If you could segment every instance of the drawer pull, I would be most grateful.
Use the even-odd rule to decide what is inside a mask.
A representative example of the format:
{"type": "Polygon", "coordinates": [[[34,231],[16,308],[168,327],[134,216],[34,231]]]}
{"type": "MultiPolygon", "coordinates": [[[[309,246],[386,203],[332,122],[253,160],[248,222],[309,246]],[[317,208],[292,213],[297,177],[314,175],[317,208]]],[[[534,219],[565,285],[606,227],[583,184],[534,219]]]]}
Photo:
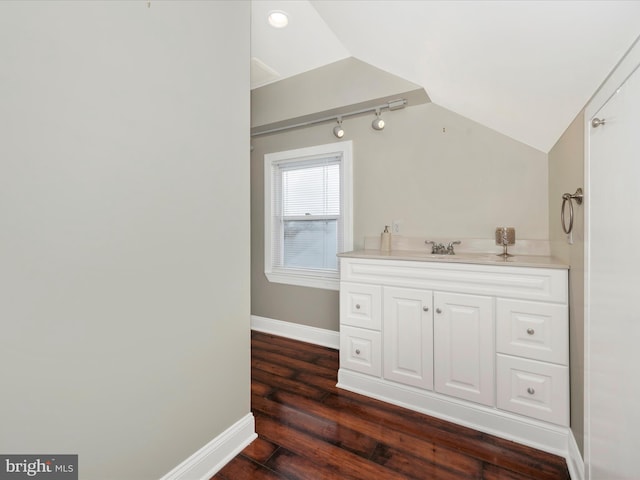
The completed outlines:
{"type": "Polygon", "coordinates": [[[355,351],[356,355],[360,355],[360,349],[356,349],[355,351]]]}
{"type": "Polygon", "coordinates": [[[529,393],[531,395],[535,394],[535,389],[531,387],[528,387],[527,389],[527,393],[529,393]]]}
{"type": "Polygon", "coordinates": [[[424,305],[423,310],[424,312],[428,312],[429,311],[429,307],[425,306],[424,305]]]}
{"type": "Polygon", "coordinates": [[[528,335],[534,335],[535,331],[533,328],[528,328],[526,331],[528,335]]]}
{"type": "Polygon", "coordinates": [[[443,311],[439,308],[437,308],[436,311],[436,313],[441,314],[442,312],[443,311]]]}
{"type": "Polygon", "coordinates": [[[360,304],[357,304],[355,305],[356,309],[360,309],[360,307],[361,309],[360,304]]]}

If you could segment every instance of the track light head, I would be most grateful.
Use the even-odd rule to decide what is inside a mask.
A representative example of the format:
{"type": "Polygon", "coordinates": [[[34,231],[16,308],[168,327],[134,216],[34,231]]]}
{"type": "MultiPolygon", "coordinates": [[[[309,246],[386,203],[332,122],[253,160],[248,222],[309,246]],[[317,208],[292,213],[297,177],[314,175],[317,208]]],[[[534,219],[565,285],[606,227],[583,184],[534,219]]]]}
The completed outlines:
{"type": "Polygon", "coordinates": [[[333,133],[337,138],[341,138],[343,137],[345,132],[343,128],[342,127],[342,118],[338,116],[337,121],[338,125],[336,125],[333,129],[333,133]]]}
{"type": "Polygon", "coordinates": [[[381,130],[384,128],[385,124],[384,120],[380,117],[380,111],[378,108],[376,111],[376,118],[372,123],[372,128],[376,130],[381,130]]]}

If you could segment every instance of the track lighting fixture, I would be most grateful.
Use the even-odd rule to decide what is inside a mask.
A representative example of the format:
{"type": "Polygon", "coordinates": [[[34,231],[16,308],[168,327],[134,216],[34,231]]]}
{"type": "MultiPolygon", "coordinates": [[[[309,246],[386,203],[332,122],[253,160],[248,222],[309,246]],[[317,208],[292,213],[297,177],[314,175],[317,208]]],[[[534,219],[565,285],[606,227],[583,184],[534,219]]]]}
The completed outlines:
{"type": "Polygon", "coordinates": [[[384,120],[380,117],[380,109],[376,109],[376,118],[372,123],[372,128],[376,130],[381,130],[384,128],[385,124],[384,120]]]}
{"type": "Polygon", "coordinates": [[[333,128],[333,134],[338,138],[342,138],[344,135],[344,130],[342,127],[342,117],[338,117],[337,120],[338,125],[333,128]]]}
{"type": "Polygon", "coordinates": [[[381,117],[381,111],[386,110],[393,111],[405,108],[407,104],[407,100],[401,98],[383,104],[352,111],[341,111],[339,116],[336,115],[337,112],[330,116],[315,118],[299,123],[291,124],[273,128],[259,128],[252,129],[251,137],[253,137],[280,132],[322,123],[337,121],[337,125],[333,129],[333,134],[338,138],[343,138],[345,132],[342,126],[342,119],[375,111],[376,118],[372,123],[372,128],[376,130],[382,130],[385,126],[385,122],[381,117]]]}

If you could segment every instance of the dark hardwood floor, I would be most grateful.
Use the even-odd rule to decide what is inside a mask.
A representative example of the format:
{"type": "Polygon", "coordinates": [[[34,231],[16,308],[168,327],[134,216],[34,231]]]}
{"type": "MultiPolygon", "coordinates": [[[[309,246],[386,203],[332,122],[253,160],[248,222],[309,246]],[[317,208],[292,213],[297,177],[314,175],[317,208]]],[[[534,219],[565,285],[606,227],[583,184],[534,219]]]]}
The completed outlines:
{"type": "Polygon", "coordinates": [[[212,480],[275,479],[351,479],[382,480],[405,479],[490,479],[495,480],[570,479],[565,459],[505,440],[337,388],[338,351],[263,333],[252,332],[252,410],[255,416],[258,438],[214,476],[212,480]]]}

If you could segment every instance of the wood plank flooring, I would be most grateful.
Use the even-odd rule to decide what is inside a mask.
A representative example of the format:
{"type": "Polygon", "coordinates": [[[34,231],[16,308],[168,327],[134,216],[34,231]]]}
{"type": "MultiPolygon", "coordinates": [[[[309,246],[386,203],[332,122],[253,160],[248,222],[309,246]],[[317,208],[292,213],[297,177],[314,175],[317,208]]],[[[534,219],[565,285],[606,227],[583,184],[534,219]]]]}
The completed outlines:
{"type": "Polygon", "coordinates": [[[505,440],[337,388],[338,351],[273,335],[252,332],[252,410],[255,416],[258,438],[210,480],[281,479],[329,480],[460,479],[513,480],[566,480],[570,479],[565,459],[505,440]]]}

